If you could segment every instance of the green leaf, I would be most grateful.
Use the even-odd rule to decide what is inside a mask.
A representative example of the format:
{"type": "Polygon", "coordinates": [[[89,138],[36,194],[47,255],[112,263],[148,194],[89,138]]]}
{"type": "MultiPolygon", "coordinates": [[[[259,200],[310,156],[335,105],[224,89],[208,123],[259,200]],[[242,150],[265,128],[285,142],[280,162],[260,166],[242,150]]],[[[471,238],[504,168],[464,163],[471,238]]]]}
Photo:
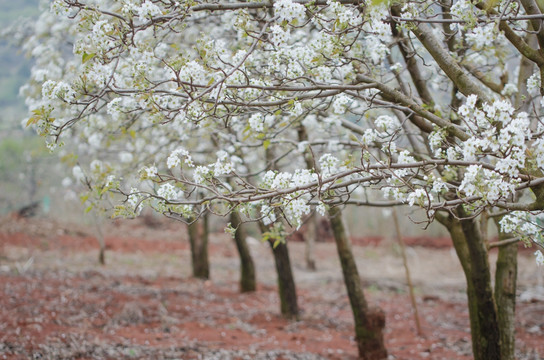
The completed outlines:
{"type": "Polygon", "coordinates": [[[84,212],[86,213],[90,212],[93,208],[93,204],[90,205],[86,208],[84,212]]]}
{"type": "Polygon", "coordinates": [[[264,141],[263,144],[264,149],[267,150],[271,142],[268,138],[267,140],[264,141]]]}
{"type": "Polygon", "coordinates": [[[39,119],[35,116],[33,116],[29,118],[26,124],[26,127],[30,126],[32,124],[36,123],[38,120],[39,119]]]}
{"type": "Polygon", "coordinates": [[[81,195],[80,198],[82,204],[86,202],[88,200],[89,196],[89,194],[83,194],[85,195],[81,195]]]}
{"type": "Polygon", "coordinates": [[[94,57],[95,57],[95,54],[93,53],[89,54],[87,53],[83,53],[82,58],[82,63],[85,63],[94,57]]]}
{"type": "Polygon", "coordinates": [[[281,239],[276,239],[273,245],[273,249],[274,249],[281,243],[281,239]]]}

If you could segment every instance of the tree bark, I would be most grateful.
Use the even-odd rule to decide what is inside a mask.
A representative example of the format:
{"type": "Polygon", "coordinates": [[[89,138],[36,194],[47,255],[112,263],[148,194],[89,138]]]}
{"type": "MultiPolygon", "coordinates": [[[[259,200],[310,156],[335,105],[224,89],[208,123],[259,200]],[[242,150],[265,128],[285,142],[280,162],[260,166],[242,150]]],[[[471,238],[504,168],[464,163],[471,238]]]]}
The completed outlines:
{"type": "MultiPolygon", "coordinates": [[[[477,315],[480,327],[480,332],[476,335],[478,338],[478,346],[475,350],[474,356],[476,360],[493,359],[501,359],[500,342],[500,332],[496,305],[491,283],[491,276],[486,243],[482,237],[477,221],[474,219],[465,219],[460,221],[462,229],[465,236],[472,270],[470,276],[474,286],[473,290],[476,303],[477,315]]],[[[460,218],[465,218],[468,216],[462,207],[458,207],[457,211],[460,218]]]]}
{"type": "Polygon", "coordinates": [[[99,250],[99,252],[98,261],[100,265],[105,265],[105,248],[101,246],[99,250]]]}
{"type": "MultiPolygon", "coordinates": [[[[278,289],[280,300],[280,309],[281,313],[285,318],[292,319],[297,319],[299,314],[298,303],[296,292],[296,288],[294,279],[287,245],[283,238],[275,248],[274,245],[277,239],[270,237],[268,241],[274,257],[275,264],[277,275],[278,289]]],[[[270,169],[276,169],[276,162],[270,148],[265,151],[267,160],[270,169]]],[[[261,231],[263,234],[269,231],[272,227],[272,224],[270,227],[259,221],[258,223],[261,231]]]]}
{"type": "Polygon", "coordinates": [[[239,213],[234,210],[230,215],[231,226],[237,230],[234,235],[234,239],[240,258],[240,291],[243,293],[248,292],[252,292],[256,290],[256,279],[254,263],[246,241],[246,233],[241,220],[239,213]]]}
{"type": "Polygon", "coordinates": [[[383,329],[385,325],[385,314],[380,308],[370,309],[364,296],[358,271],[344,223],[343,222],[340,209],[336,208],[331,208],[329,214],[332,228],[343,273],[344,279],[354,318],[355,328],[355,335],[360,359],[368,360],[387,359],[387,351],[385,348],[383,336],[383,329]]]}
{"type": "Polygon", "coordinates": [[[96,235],[99,245],[98,261],[100,265],[105,265],[105,252],[106,248],[105,243],[105,239],[102,230],[102,221],[100,221],[97,215],[93,213],[93,222],[95,227],[96,235]]]}
{"type": "MultiPolygon", "coordinates": [[[[467,293],[474,360],[501,359],[500,338],[500,331],[496,306],[491,284],[491,278],[487,248],[479,230],[478,224],[475,219],[457,220],[450,215],[449,217],[436,217],[448,229],[467,281],[467,293]]],[[[458,214],[460,218],[466,217],[464,210],[458,207],[458,214]]]]}
{"type": "MultiPolygon", "coordinates": [[[[527,80],[533,75],[535,66],[532,61],[525,57],[521,57],[519,67],[518,84],[517,82],[518,92],[516,93],[515,106],[520,111],[530,112],[529,106],[531,97],[530,96],[527,89],[527,80]]],[[[527,36],[527,43],[532,47],[536,48],[538,44],[535,35],[529,33],[527,36]]],[[[530,26],[528,30],[533,30],[530,26]]]]}
{"type": "MultiPolygon", "coordinates": [[[[274,258],[277,275],[277,279],[280,302],[280,309],[282,316],[288,319],[298,319],[299,312],[298,303],[296,292],[296,288],[290,260],[288,248],[286,243],[282,240],[275,248],[274,245],[276,239],[269,237],[268,242],[272,251],[274,258]]],[[[268,232],[269,228],[261,221],[259,221],[259,226],[262,233],[268,232]]]]}
{"type": "MultiPolygon", "coordinates": [[[[398,23],[392,21],[391,25],[392,33],[398,40],[398,45],[413,83],[422,101],[428,106],[432,108],[435,102],[434,101],[432,95],[427,86],[429,82],[423,77],[417,62],[418,57],[416,56],[410,40],[406,38],[402,31],[397,27],[398,23]]],[[[401,6],[397,5],[391,7],[391,12],[393,16],[401,16],[401,6]]]]}
{"type": "MultiPolygon", "coordinates": [[[[496,263],[495,282],[495,295],[498,311],[498,320],[500,328],[501,342],[501,359],[506,360],[515,360],[515,317],[517,270],[517,264],[518,242],[503,246],[499,246],[498,252],[498,258],[496,263]]],[[[505,240],[511,238],[511,234],[507,234],[499,231],[499,240],[505,240]]]]}
{"type": "Polygon", "coordinates": [[[474,81],[471,77],[449,53],[449,51],[443,47],[441,42],[434,35],[431,27],[427,24],[412,24],[414,25],[411,29],[414,34],[422,44],[444,72],[461,92],[467,96],[471,94],[476,94],[481,101],[490,102],[489,98],[476,81],[474,81]]]}
{"type": "Polygon", "coordinates": [[[280,307],[281,313],[285,318],[292,319],[297,319],[299,314],[298,304],[294,279],[291,266],[287,244],[283,242],[279,243],[275,248],[273,246],[274,240],[269,240],[269,243],[274,256],[277,275],[278,288],[280,300],[280,307]]]}
{"type": "Polygon", "coordinates": [[[203,214],[201,218],[193,221],[188,227],[188,231],[191,250],[191,255],[193,275],[196,278],[205,279],[209,279],[208,241],[208,214],[203,214]]]}
{"type": "Polygon", "coordinates": [[[471,333],[473,354],[479,353],[480,346],[480,337],[477,335],[480,334],[480,323],[478,317],[477,301],[475,297],[474,284],[472,280],[472,269],[469,252],[465,235],[463,232],[460,222],[452,216],[446,217],[441,217],[437,214],[436,219],[447,228],[453,243],[458,259],[459,259],[465,275],[467,286],[467,296],[471,333]]]}
{"type": "MultiPolygon", "coordinates": [[[[277,275],[277,279],[280,302],[280,309],[282,316],[288,319],[297,319],[299,314],[298,302],[296,292],[296,288],[292,271],[288,248],[286,243],[282,240],[275,248],[274,245],[276,239],[270,238],[268,242],[272,251],[274,258],[277,275]]],[[[261,221],[259,221],[259,226],[263,234],[269,230],[267,226],[261,221]]]]}
{"type": "MultiPolygon", "coordinates": [[[[307,267],[309,270],[316,271],[315,252],[315,245],[317,233],[317,221],[315,213],[312,213],[310,220],[309,218],[306,236],[304,236],[305,246],[305,254],[307,267]]],[[[302,124],[297,128],[298,142],[307,142],[309,138],[306,129],[302,124]]],[[[304,159],[307,169],[309,170],[313,169],[314,165],[313,161],[313,157],[310,151],[307,148],[304,152],[304,159]]]]}
{"type": "Polygon", "coordinates": [[[318,268],[316,267],[315,252],[315,247],[317,232],[317,222],[316,215],[317,214],[313,213],[307,223],[307,230],[304,236],[305,246],[305,252],[306,266],[308,270],[314,271],[318,268]]]}

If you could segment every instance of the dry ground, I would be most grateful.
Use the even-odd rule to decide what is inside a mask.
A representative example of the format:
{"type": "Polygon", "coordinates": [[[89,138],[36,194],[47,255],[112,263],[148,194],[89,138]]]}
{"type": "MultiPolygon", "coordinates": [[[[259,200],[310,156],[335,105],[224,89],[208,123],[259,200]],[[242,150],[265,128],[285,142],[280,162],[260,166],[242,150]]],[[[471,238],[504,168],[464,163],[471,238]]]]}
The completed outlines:
{"type": "MultiPolygon", "coordinates": [[[[212,280],[202,281],[190,278],[190,260],[184,227],[179,224],[164,221],[149,228],[143,220],[118,222],[106,226],[107,266],[99,266],[96,262],[98,246],[91,227],[64,224],[42,219],[20,219],[5,217],[0,220],[0,359],[356,359],[356,347],[353,340],[352,319],[333,243],[317,243],[318,271],[305,270],[303,243],[291,242],[290,248],[302,313],[299,321],[286,321],[279,316],[273,260],[267,245],[251,241],[251,249],[257,265],[259,288],[255,294],[238,293],[238,262],[233,241],[224,234],[213,234],[210,245],[212,280]]],[[[471,347],[463,275],[454,253],[444,239],[410,239],[412,246],[407,248],[424,334],[418,337],[405,284],[402,262],[395,245],[388,240],[356,238],[354,249],[369,301],[385,309],[387,320],[385,336],[391,359],[470,359],[471,347]]],[[[540,359],[544,351],[544,293],[542,269],[536,268],[530,250],[520,255],[517,331],[518,359],[540,359]]]]}

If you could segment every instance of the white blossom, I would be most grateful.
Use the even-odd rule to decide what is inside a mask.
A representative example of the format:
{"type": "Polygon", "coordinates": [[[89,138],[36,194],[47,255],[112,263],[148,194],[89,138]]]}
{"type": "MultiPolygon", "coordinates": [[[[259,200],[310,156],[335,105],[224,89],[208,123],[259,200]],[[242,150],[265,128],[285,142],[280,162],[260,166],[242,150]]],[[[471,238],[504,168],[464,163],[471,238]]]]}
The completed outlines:
{"type": "Polygon", "coordinates": [[[205,180],[209,174],[210,170],[208,167],[204,166],[197,166],[194,171],[193,176],[193,178],[196,184],[202,184],[206,181],[205,180]]]}
{"type": "Polygon", "coordinates": [[[305,16],[305,8],[303,5],[296,3],[291,0],[279,0],[275,1],[273,6],[275,15],[277,16],[280,22],[283,21],[291,22],[295,20],[301,22],[305,16]]]}
{"type": "Polygon", "coordinates": [[[544,266],[544,254],[539,250],[537,250],[534,254],[536,258],[536,264],[539,266],[544,266]]]}
{"type": "Polygon", "coordinates": [[[540,73],[541,72],[537,71],[527,80],[527,89],[528,93],[533,95],[539,93],[540,85],[541,84],[540,73]]]}
{"type": "Polygon", "coordinates": [[[273,209],[268,206],[268,205],[265,204],[261,206],[260,211],[262,218],[263,223],[268,226],[276,221],[276,217],[273,209]]]}
{"type": "Polygon", "coordinates": [[[335,157],[328,153],[326,153],[321,156],[318,162],[321,169],[322,174],[324,177],[328,177],[338,171],[340,161],[335,157]]]}
{"type": "Polygon", "coordinates": [[[184,192],[180,190],[170,183],[166,183],[161,185],[157,191],[157,195],[163,198],[168,201],[173,200],[177,200],[181,198],[184,192]]]}
{"type": "Polygon", "coordinates": [[[398,126],[398,124],[393,117],[386,115],[380,115],[375,121],[376,126],[380,132],[381,131],[382,131],[389,134],[396,130],[398,126]]]}
{"type": "Polygon", "coordinates": [[[82,170],[81,167],[76,165],[72,169],[72,174],[77,182],[81,182],[85,179],[85,175],[82,170]]]}
{"type": "Polygon", "coordinates": [[[424,206],[429,204],[429,202],[433,200],[433,198],[432,194],[428,193],[426,193],[424,189],[418,188],[413,192],[409,193],[407,197],[407,201],[410,206],[412,206],[417,202],[420,206],[424,206]]]}
{"type": "Polygon", "coordinates": [[[158,175],[158,171],[157,167],[153,165],[154,166],[143,167],[140,171],[141,174],[146,178],[153,178],[157,176],[158,175]]]}
{"type": "Polygon", "coordinates": [[[188,167],[194,167],[194,164],[191,156],[187,150],[183,148],[178,148],[171,153],[167,159],[167,167],[170,169],[177,167],[181,165],[181,159],[183,159],[185,163],[188,167]]]}
{"type": "Polygon", "coordinates": [[[350,100],[349,99],[346,95],[342,94],[338,96],[337,96],[333,103],[333,112],[340,115],[345,113],[346,109],[347,106],[350,100]]]}
{"type": "Polygon", "coordinates": [[[145,0],[140,6],[136,8],[138,16],[140,21],[144,21],[151,17],[158,15],[160,15],[162,12],[160,8],[149,0],[145,0]]]}

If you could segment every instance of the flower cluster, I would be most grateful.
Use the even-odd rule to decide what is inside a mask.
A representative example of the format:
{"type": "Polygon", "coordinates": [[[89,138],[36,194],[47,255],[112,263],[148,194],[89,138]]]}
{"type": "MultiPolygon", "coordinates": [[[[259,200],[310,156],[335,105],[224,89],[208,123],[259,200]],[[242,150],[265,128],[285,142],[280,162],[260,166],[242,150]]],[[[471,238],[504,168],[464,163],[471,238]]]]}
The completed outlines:
{"type": "Polygon", "coordinates": [[[184,159],[185,164],[189,167],[193,167],[195,166],[192,160],[192,158],[188,151],[183,148],[179,148],[175,150],[169,155],[169,156],[167,160],[167,167],[170,169],[181,166],[181,159],[184,159]]]}
{"type": "Polygon", "coordinates": [[[180,190],[170,183],[166,183],[161,185],[160,185],[157,191],[157,195],[163,198],[168,201],[175,200],[177,200],[181,198],[184,192],[180,190]]]}
{"type": "MultiPolygon", "coordinates": [[[[544,246],[544,238],[542,234],[542,227],[543,221],[542,214],[533,214],[515,211],[503,216],[500,222],[501,231],[507,234],[521,237],[521,240],[525,242],[526,246],[530,246],[534,243],[538,244],[540,247],[544,246]]],[[[537,265],[541,266],[544,265],[544,256],[540,250],[536,250],[534,254],[537,265]]]]}
{"type": "Polygon", "coordinates": [[[304,19],[305,15],[305,9],[303,5],[296,3],[291,0],[280,0],[274,2],[274,13],[278,18],[280,22],[284,21],[291,22],[300,22],[304,19]]]}
{"type": "Polygon", "coordinates": [[[42,94],[43,98],[52,100],[56,99],[60,99],[68,103],[70,103],[74,101],[76,97],[76,93],[70,85],[62,81],[57,82],[52,80],[47,80],[42,86],[42,94]]]}
{"type": "Polygon", "coordinates": [[[512,197],[515,192],[515,184],[505,180],[501,175],[494,171],[483,169],[481,165],[471,165],[466,170],[462,181],[459,190],[464,192],[467,197],[475,196],[480,197],[486,202],[493,203],[499,200],[504,200],[512,197]]]}

